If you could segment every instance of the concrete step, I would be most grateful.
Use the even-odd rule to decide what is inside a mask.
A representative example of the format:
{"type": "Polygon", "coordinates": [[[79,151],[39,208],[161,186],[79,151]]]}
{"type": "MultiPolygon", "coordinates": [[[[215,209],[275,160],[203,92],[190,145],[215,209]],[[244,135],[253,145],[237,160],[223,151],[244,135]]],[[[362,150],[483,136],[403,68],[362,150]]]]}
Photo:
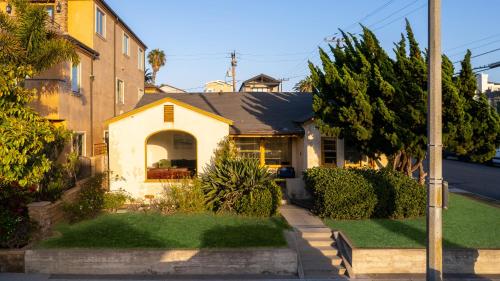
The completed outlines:
{"type": "Polygon", "coordinates": [[[317,227],[313,227],[302,226],[295,228],[301,233],[307,232],[322,233],[332,233],[332,231],[330,228],[322,226],[317,227]]]}
{"type": "Polygon", "coordinates": [[[304,269],[304,276],[309,279],[312,278],[326,278],[324,279],[331,278],[336,278],[343,277],[345,274],[346,270],[342,265],[331,270],[308,270],[304,269]]]}
{"type": "Polygon", "coordinates": [[[308,231],[306,232],[300,232],[301,236],[305,239],[316,238],[331,238],[332,236],[331,230],[330,232],[312,232],[308,231]]]}
{"type": "Polygon", "coordinates": [[[319,269],[332,269],[337,266],[340,266],[342,262],[341,258],[337,256],[320,256],[322,257],[314,256],[310,256],[304,255],[302,256],[301,257],[301,262],[304,269],[312,269],[310,270],[319,269]]]}
{"type": "Polygon", "coordinates": [[[337,256],[338,254],[338,249],[334,246],[327,246],[311,247],[311,246],[307,244],[303,244],[303,246],[299,246],[300,248],[300,252],[304,253],[304,255],[329,256],[337,256]]]}
{"type": "Polygon", "coordinates": [[[331,246],[334,244],[334,240],[333,240],[330,238],[310,238],[305,240],[310,246],[315,247],[331,246]]]}

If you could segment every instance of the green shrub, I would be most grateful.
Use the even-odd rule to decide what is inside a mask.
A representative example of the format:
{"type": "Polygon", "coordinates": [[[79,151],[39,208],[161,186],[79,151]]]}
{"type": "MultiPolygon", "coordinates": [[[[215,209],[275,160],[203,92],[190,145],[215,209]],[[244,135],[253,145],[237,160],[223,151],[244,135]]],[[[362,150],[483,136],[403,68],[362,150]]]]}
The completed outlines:
{"type": "Polygon", "coordinates": [[[275,215],[278,213],[278,207],[280,203],[281,197],[281,188],[273,182],[269,189],[266,189],[260,192],[255,194],[253,198],[251,198],[250,194],[243,196],[236,202],[235,206],[236,212],[240,214],[244,214],[250,216],[263,217],[267,217],[275,215]]]}
{"type": "Polygon", "coordinates": [[[95,217],[103,209],[104,205],[104,198],[105,190],[103,184],[105,178],[105,174],[100,174],[92,177],[86,180],[83,184],[80,193],[76,202],[64,205],[64,209],[68,218],[72,222],[76,222],[81,220],[95,217]]]}
{"type": "Polygon", "coordinates": [[[124,206],[127,201],[131,198],[125,191],[120,189],[121,190],[106,192],[104,195],[104,199],[103,208],[111,212],[115,212],[119,209],[124,206]]]}
{"type": "Polygon", "coordinates": [[[388,169],[382,169],[377,171],[368,169],[358,169],[353,171],[363,176],[373,185],[378,201],[377,205],[375,209],[374,217],[381,218],[388,218],[399,219],[417,217],[425,215],[426,201],[426,188],[413,179],[402,173],[388,169]]]}
{"type": "Polygon", "coordinates": [[[317,214],[322,217],[329,217],[335,219],[363,219],[370,218],[374,211],[377,201],[372,185],[362,176],[352,171],[339,168],[328,168],[319,167],[308,169],[304,174],[304,179],[306,183],[306,187],[310,190],[314,198],[314,209],[317,214]]]}
{"type": "Polygon", "coordinates": [[[188,180],[183,180],[178,184],[174,184],[170,187],[169,196],[174,206],[176,211],[186,213],[195,213],[202,212],[206,211],[205,200],[204,194],[202,190],[201,183],[199,179],[194,179],[190,181],[188,180]]]}
{"type": "Polygon", "coordinates": [[[207,168],[202,176],[202,186],[206,199],[208,209],[217,212],[235,212],[239,214],[265,216],[271,216],[275,214],[279,205],[279,198],[281,198],[281,191],[274,182],[272,175],[266,167],[262,167],[257,160],[253,159],[237,158],[226,158],[219,161],[215,161],[207,168]]]}

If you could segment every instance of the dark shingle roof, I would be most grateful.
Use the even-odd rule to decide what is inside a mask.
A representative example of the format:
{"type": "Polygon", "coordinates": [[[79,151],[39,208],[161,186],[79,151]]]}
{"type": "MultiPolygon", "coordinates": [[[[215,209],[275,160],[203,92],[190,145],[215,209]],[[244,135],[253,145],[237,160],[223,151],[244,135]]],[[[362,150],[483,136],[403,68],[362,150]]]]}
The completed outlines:
{"type": "Polygon", "coordinates": [[[149,94],[144,95],[135,107],[138,108],[167,97],[172,98],[204,110],[232,120],[233,124],[230,131],[231,134],[303,134],[304,132],[300,124],[304,120],[306,116],[312,116],[312,95],[308,93],[245,93],[240,92],[236,93],[171,93],[149,94]]]}

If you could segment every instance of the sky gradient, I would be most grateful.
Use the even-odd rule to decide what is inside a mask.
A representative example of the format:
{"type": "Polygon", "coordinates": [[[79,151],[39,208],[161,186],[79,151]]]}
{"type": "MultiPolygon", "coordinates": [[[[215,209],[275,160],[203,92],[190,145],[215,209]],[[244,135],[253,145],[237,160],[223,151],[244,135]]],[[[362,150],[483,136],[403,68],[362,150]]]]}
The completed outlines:
{"type": "MultiPolygon", "coordinates": [[[[157,84],[166,83],[192,92],[202,91],[205,83],[212,80],[224,80],[230,65],[229,53],[234,50],[238,53],[237,81],[241,81],[263,72],[276,78],[290,78],[284,85],[284,90],[291,90],[294,84],[308,74],[307,60],[318,63],[318,46],[327,47],[324,38],[336,33],[340,27],[350,32],[358,32],[360,21],[374,30],[379,40],[390,56],[393,56],[393,42],[398,41],[404,29],[404,16],[408,17],[423,50],[427,45],[427,0],[256,0],[108,0],[106,1],[148,46],[149,50],[156,48],[164,50],[168,61],[158,75],[157,84]]],[[[500,0],[442,0],[443,9],[442,20],[443,51],[454,61],[462,59],[466,48],[471,48],[474,55],[500,48],[500,15],[500,0]]],[[[500,51],[473,59],[473,67],[500,61],[500,51]]],[[[490,80],[500,82],[500,68],[489,70],[490,80]]]]}

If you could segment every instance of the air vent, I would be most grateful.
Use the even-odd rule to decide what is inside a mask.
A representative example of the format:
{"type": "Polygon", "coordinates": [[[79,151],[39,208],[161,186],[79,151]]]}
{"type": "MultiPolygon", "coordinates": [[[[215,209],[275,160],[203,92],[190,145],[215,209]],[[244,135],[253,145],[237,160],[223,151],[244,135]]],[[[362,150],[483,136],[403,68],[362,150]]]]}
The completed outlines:
{"type": "Polygon", "coordinates": [[[174,106],[172,105],[164,105],[164,122],[174,122],[174,106]]]}

